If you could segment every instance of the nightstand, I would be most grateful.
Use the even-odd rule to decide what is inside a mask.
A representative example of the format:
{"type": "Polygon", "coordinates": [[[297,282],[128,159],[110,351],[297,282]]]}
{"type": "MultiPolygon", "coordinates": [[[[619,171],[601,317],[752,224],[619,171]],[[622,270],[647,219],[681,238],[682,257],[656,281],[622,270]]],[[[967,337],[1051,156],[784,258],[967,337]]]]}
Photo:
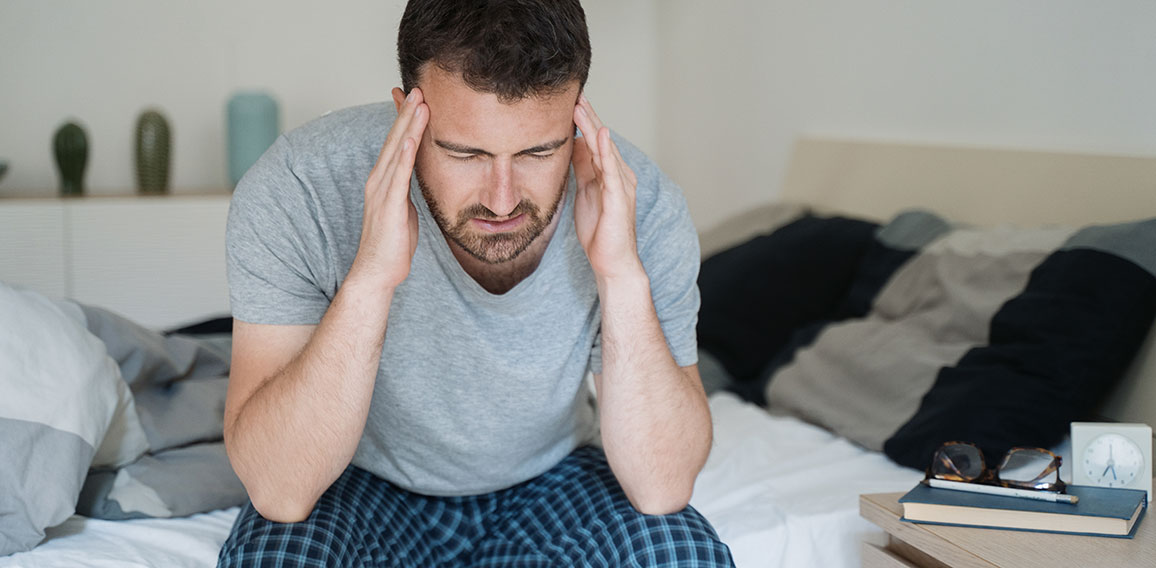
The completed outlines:
{"type": "Polygon", "coordinates": [[[862,567],[867,568],[884,568],[1001,567],[1005,568],[1116,567],[1156,567],[1156,521],[1146,512],[1135,537],[1127,539],[920,524],[901,521],[902,507],[897,501],[904,493],[883,493],[860,495],[860,515],[888,533],[888,545],[883,548],[864,542],[861,546],[862,567]]]}

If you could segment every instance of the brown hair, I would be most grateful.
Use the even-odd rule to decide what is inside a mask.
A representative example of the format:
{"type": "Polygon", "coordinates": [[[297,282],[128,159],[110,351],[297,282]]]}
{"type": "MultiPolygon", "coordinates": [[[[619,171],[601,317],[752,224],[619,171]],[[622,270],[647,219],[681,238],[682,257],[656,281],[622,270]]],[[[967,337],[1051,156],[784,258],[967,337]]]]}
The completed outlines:
{"type": "Polygon", "coordinates": [[[459,73],[468,86],[477,91],[494,94],[503,102],[517,101],[529,96],[547,96],[563,90],[575,80],[584,87],[588,74],[591,52],[584,12],[578,0],[409,0],[399,26],[398,41],[398,58],[403,88],[407,93],[415,87],[426,65],[432,63],[449,72],[459,73]]]}

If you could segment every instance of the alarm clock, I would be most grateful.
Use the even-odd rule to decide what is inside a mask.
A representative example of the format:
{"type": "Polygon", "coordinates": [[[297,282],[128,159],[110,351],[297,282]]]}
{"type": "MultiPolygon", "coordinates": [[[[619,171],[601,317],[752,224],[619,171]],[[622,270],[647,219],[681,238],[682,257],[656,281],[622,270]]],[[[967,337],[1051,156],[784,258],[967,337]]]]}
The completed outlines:
{"type": "Polygon", "coordinates": [[[1139,489],[1147,491],[1150,502],[1152,492],[1152,428],[1144,424],[1081,422],[1072,422],[1071,428],[1073,484],[1105,487],[1139,489]]]}

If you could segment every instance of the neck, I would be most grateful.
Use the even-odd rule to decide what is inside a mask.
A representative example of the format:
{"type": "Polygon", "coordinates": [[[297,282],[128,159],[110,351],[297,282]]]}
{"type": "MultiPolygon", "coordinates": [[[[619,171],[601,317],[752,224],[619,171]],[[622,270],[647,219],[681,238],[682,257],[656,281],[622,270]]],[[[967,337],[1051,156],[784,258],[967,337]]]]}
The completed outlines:
{"type": "Polygon", "coordinates": [[[481,261],[471,255],[450,239],[446,238],[447,244],[464,271],[488,292],[492,294],[502,294],[506,293],[531,274],[538,266],[557,228],[563,207],[558,207],[551,222],[541,234],[532,242],[530,246],[515,258],[501,264],[492,264],[481,261]]]}

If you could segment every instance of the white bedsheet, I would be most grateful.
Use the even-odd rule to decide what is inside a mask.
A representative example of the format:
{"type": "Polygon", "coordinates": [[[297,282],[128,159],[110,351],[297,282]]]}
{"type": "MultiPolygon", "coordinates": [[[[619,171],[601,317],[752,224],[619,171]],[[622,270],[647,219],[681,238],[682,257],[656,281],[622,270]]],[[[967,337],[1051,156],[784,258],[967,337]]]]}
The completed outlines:
{"type": "Polygon", "coordinates": [[[47,539],[33,550],[0,559],[0,567],[43,568],[71,567],[124,568],[150,567],[183,568],[202,568],[215,566],[218,551],[224,542],[240,509],[237,507],[178,519],[146,519],[126,521],[104,521],[74,515],[58,527],[47,529],[47,539]]]}
{"type": "Polygon", "coordinates": [[[774,416],[728,393],[718,393],[711,398],[715,444],[709,459],[696,484],[691,504],[712,522],[723,541],[730,546],[738,568],[801,567],[859,567],[859,542],[864,539],[883,544],[884,532],[858,516],[858,494],[910,490],[922,477],[922,473],[893,463],[882,454],[866,450],[828,432],[794,418],[774,416]]]}
{"type": "MultiPolygon", "coordinates": [[[[729,394],[719,393],[711,398],[715,427],[715,448],[697,483],[692,504],[708,518],[732,550],[738,568],[795,567],[859,567],[858,542],[864,538],[882,543],[883,532],[858,517],[858,495],[865,492],[906,491],[921,478],[921,473],[896,465],[880,454],[864,450],[824,430],[792,418],[776,417],[729,394]]],[[[235,508],[181,519],[153,519],[129,521],[103,521],[74,516],[61,525],[48,530],[48,539],[32,551],[0,559],[0,568],[115,567],[212,567],[239,510],[235,508]]]]}

